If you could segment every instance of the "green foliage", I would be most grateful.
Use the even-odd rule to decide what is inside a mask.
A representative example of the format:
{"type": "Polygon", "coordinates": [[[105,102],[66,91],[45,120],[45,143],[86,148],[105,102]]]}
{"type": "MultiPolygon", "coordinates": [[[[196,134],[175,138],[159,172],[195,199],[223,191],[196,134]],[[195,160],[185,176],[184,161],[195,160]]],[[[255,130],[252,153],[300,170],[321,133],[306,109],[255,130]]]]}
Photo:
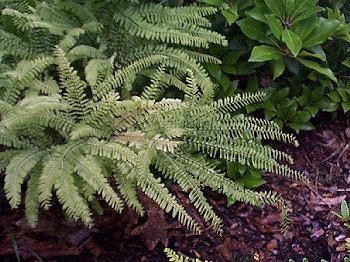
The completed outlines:
{"type": "MultiPolygon", "coordinates": [[[[169,260],[169,262],[199,262],[203,261],[198,259],[199,258],[193,259],[183,255],[179,254],[173,250],[169,248],[165,248],[164,251],[167,256],[169,260]]],[[[207,260],[204,260],[204,262],[207,262],[207,260]]]]}
{"type": "Polygon", "coordinates": [[[8,147],[0,155],[0,168],[5,171],[5,192],[12,208],[20,206],[22,185],[26,183],[25,209],[29,223],[34,226],[38,218],[38,207],[49,209],[55,194],[67,216],[75,220],[80,220],[87,226],[92,226],[94,208],[98,195],[117,212],[121,212],[126,205],[142,215],[144,211],[136,193],[141,190],[167,212],[192,231],[200,233],[200,227],[165,185],[165,181],[171,180],[180,186],[206,222],[218,232],[222,231],[222,224],[203,194],[203,188],[208,187],[233,199],[254,205],[273,204],[285,209],[282,197],[274,192],[256,192],[233,181],[211,163],[210,159],[218,158],[308,182],[302,173],[291,169],[280,161],[291,163],[291,156],[260,143],[264,138],[298,144],[294,136],[283,133],[275,123],[242,115],[241,110],[248,105],[263,101],[267,95],[261,92],[234,96],[212,101],[216,89],[200,62],[219,62],[216,58],[194,51],[189,47],[207,47],[211,44],[226,44],[226,40],[219,34],[209,30],[210,23],[204,16],[214,14],[215,8],[191,6],[173,8],[136,1],[50,1],[33,4],[15,0],[1,3],[2,17],[0,45],[6,47],[8,40],[18,51],[3,49],[0,68],[4,73],[1,79],[0,122],[1,144],[8,147]],[[28,47],[29,53],[23,54],[21,47],[28,47]]]}
{"type": "Polygon", "coordinates": [[[350,229],[350,224],[348,223],[350,220],[350,214],[348,205],[345,199],[341,202],[340,209],[340,213],[332,211],[332,213],[342,220],[344,223],[344,225],[350,229]]]}
{"type": "Polygon", "coordinates": [[[218,98],[243,92],[257,91],[262,88],[267,88],[268,96],[266,101],[256,106],[249,107],[248,112],[262,111],[266,118],[274,120],[280,127],[287,126],[297,131],[304,130],[309,130],[313,128],[312,120],[320,111],[336,113],[339,109],[345,113],[349,111],[348,81],[347,76],[349,72],[349,32],[350,27],[347,14],[348,6],[343,3],[332,1],[266,1],[251,0],[243,4],[237,2],[237,12],[239,17],[234,24],[230,26],[217,15],[213,20],[218,31],[227,36],[229,43],[227,47],[210,48],[209,52],[223,60],[222,64],[210,64],[205,65],[213,80],[222,87],[217,93],[218,98]],[[273,99],[280,96],[280,100],[273,99]]]}
{"type": "MultiPolygon", "coordinates": [[[[265,1],[255,1],[255,7],[247,12],[245,17],[237,22],[243,33],[249,38],[257,41],[261,44],[254,46],[249,61],[254,62],[261,62],[270,61],[271,66],[275,68],[277,62],[281,64],[285,63],[284,58],[294,59],[302,65],[336,82],[337,80],[333,73],[326,65],[322,65],[322,61],[316,61],[308,59],[318,54],[315,49],[333,35],[344,29],[340,25],[349,26],[340,22],[341,18],[328,12],[328,17],[319,17],[317,14],[325,10],[317,5],[314,0],[304,1],[299,1],[290,0],[286,1],[268,0],[265,1]]],[[[281,73],[282,69],[274,72],[274,78],[277,78],[281,73]]],[[[348,39],[348,32],[343,32],[341,38],[348,39]]]]}

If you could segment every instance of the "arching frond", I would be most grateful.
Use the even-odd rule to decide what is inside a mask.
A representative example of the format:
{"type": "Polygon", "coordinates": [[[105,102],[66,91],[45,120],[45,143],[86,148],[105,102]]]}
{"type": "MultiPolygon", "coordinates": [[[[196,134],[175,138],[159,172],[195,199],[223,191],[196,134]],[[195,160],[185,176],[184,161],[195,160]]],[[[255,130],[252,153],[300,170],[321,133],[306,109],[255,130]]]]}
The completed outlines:
{"type": "Polygon", "coordinates": [[[21,201],[21,186],[25,178],[31,170],[40,160],[43,154],[43,152],[33,149],[31,150],[26,150],[13,157],[6,169],[5,185],[4,185],[6,196],[9,200],[9,202],[12,208],[17,208],[21,201]]]}
{"type": "Polygon", "coordinates": [[[106,202],[114,209],[120,213],[123,209],[123,202],[110,186],[100,167],[98,162],[92,157],[87,157],[85,156],[78,159],[76,164],[75,169],[78,175],[92,187],[97,193],[102,195],[106,202]]]}

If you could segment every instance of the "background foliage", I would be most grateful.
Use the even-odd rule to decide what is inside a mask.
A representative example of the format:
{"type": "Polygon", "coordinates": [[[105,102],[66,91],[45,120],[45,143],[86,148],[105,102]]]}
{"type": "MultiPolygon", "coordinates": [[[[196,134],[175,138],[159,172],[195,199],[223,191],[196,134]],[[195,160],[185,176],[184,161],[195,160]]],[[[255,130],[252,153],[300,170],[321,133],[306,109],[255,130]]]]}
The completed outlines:
{"type": "Polygon", "coordinates": [[[320,112],[330,112],[334,114],[339,111],[348,112],[350,108],[349,99],[349,67],[348,58],[349,52],[350,28],[347,20],[349,7],[346,1],[297,1],[292,0],[282,1],[267,0],[235,1],[209,1],[203,0],[203,2],[229,11],[232,15],[228,17],[223,14],[213,17],[217,29],[229,39],[228,47],[212,49],[211,53],[222,59],[222,65],[208,65],[207,67],[213,78],[222,87],[218,96],[229,95],[236,92],[243,92],[263,89],[269,93],[269,97],[265,102],[248,108],[249,113],[257,111],[262,112],[267,119],[272,119],[281,126],[289,127],[297,131],[314,129],[312,119],[320,112]]]}

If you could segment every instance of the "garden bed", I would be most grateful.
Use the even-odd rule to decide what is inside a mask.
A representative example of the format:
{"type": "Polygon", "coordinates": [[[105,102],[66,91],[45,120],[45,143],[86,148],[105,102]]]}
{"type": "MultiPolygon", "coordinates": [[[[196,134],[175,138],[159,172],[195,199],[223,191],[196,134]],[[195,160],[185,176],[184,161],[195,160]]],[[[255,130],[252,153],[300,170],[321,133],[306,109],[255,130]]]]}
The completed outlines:
{"type": "MultiPolygon", "coordinates": [[[[346,255],[345,240],[350,235],[339,219],[330,211],[338,211],[342,199],[350,200],[350,133],[348,127],[348,119],[343,117],[331,122],[325,115],[318,118],[318,128],[311,132],[301,133],[298,137],[301,146],[297,148],[288,146],[287,150],[295,159],[294,168],[304,171],[311,181],[310,187],[270,174],[265,176],[268,183],[259,190],[274,190],[282,194],[287,203],[291,218],[293,222],[286,236],[280,233],[280,212],[272,207],[255,208],[245,204],[237,203],[227,209],[225,197],[207,192],[210,202],[224,222],[224,231],[222,236],[217,235],[208,228],[204,229],[202,235],[196,235],[182,229],[180,224],[164,215],[152,201],[143,195],[139,195],[145,204],[148,216],[140,219],[131,211],[126,211],[121,215],[106,207],[103,215],[95,218],[95,228],[87,229],[80,224],[66,221],[59,207],[54,207],[48,212],[41,214],[37,228],[31,230],[24,218],[23,210],[10,210],[3,192],[0,190],[0,261],[15,261],[17,256],[26,261],[37,261],[41,259],[45,261],[168,261],[163,253],[164,244],[189,256],[218,261],[286,261],[290,258],[300,261],[305,256],[311,261],[318,261],[323,258],[329,261],[339,261],[346,255]]],[[[171,188],[192,215],[196,216],[183,194],[175,187],[171,188]]],[[[276,147],[285,147],[285,145],[276,145],[276,147]]]]}

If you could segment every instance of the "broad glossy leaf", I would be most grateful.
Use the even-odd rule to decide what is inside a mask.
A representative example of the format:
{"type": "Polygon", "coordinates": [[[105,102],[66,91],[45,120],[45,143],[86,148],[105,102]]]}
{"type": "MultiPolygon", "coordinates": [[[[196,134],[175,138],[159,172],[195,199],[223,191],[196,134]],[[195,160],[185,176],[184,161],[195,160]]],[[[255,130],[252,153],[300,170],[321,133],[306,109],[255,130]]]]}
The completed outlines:
{"type": "Polygon", "coordinates": [[[350,101],[349,92],[350,91],[346,88],[338,88],[337,90],[343,101],[350,101]]]}
{"type": "Polygon", "coordinates": [[[287,46],[291,51],[294,57],[296,57],[299,53],[302,47],[302,41],[298,35],[292,31],[287,29],[285,29],[282,33],[282,40],[287,46]]]}
{"type": "Polygon", "coordinates": [[[281,59],[281,53],[277,48],[270,46],[266,45],[263,45],[259,46],[255,46],[252,51],[251,55],[248,61],[251,62],[262,62],[272,60],[276,60],[281,59]]]}
{"type": "Polygon", "coordinates": [[[248,37],[254,40],[265,41],[267,40],[266,33],[266,26],[262,23],[251,18],[245,18],[237,22],[243,33],[248,37]]]}
{"type": "Polygon", "coordinates": [[[265,14],[269,12],[267,8],[265,11],[265,9],[261,7],[257,7],[251,10],[246,12],[246,15],[252,18],[261,22],[266,23],[267,21],[265,14]]]}
{"type": "Polygon", "coordinates": [[[308,110],[308,112],[312,115],[310,116],[315,117],[318,112],[319,112],[319,108],[315,106],[309,106],[304,108],[307,110],[308,110]]]}
{"type": "Polygon", "coordinates": [[[201,0],[202,3],[205,3],[211,5],[217,6],[221,5],[224,1],[225,0],[201,0]]]}
{"type": "Polygon", "coordinates": [[[346,60],[342,62],[343,65],[349,68],[350,68],[350,58],[347,58],[346,60]]]}
{"type": "Polygon", "coordinates": [[[277,17],[282,18],[284,17],[283,1],[281,0],[264,0],[265,2],[265,3],[271,12],[277,16],[277,17]]]}
{"type": "Polygon", "coordinates": [[[304,110],[306,111],[297,111],[294,116],[292,120],[293,120],[293,122],[301,124],[309,122],[312,116],[311,115],[308,111],[304,110]]]}
{"type": "Polygon", "coordinates": [[[327,112],[335,112],[338,108],[338,103],[337,103],[333,101],[329,98],[328,97],[324,97],[321,101],[319,101],[318,105],[321,110],[327,112]]]}
{"type": "Polygon", "coordinates": [[[350,102],[349,101],[345,101],[341,103],[342,108],[344,112],[345,113],[349,111],[350,109],[350,102]]]}
{"type": "Polygon", "coordinates": [[[312,47],[320,44],[327,40],[339,27],[341,23],[337,20],[333,20],[321,18],[319,18],[319,20],[315,28],[303,42],[303,47],[312,47]]]}
{"type": "Polygon", "coordinates": [[[225,55],[222,60],[222,64],[225,65],[234,65],[236,63],[239,58],[241,54],[241,52],[239,51],[231,51],[226,54],[225,55]]]}
{"type": "Polygon", "coordinates": [[[294,74],[298,75],[301,67],[299,62],[294,59],[293,59],[290,57],[285,57],[285,62],[286,66],[290,72],[292,72],[294,74]]]}
{"type": "Polygon", "coordinates": [[[343,200],[341,203],[341,216],[342,216],[344,220],[348,220],[350,217],[349,208],[347,204],[346,200],[343,200]]]}
{"type": "Polygon", "coordinates": [[[326,61],[326,57],[319,54],[312,53],[305,50],[302,50],[299,54],[300,57],[311,57],[316,58],[322,61],[326,61]]]}
{"type": "Polygon", "coordinates": [[[300,58],[298,58],[298,61],[303,65],[318,72],[319,73],[329,78],[335,82],[337,83],[337,79],[333,73],[334,72],[330,69],[326,67],[323,67],[318,63],[314,61],[307,60],[300,58]]]}
{"type": "Polygon", "coordinates": [[[289,28],[299,35],[302,40],[303,40],[310,35],[310,34],[314,29],[316,26],[318,19],[314,16],[297,23],[293,23],[293,25],[289,28]],[[305,26],[306,25],[308,26],[305,26]]]}
{"type": "Polygon", "coordinates": [[[294,8],[292,12],[291,17],[290,15],[292,22],[295,17],[296,16],[305,11],[310,7],[315,6],[317,1],[318,0],[295,0],[294,8]]]}
{"type": "Polygon", "coordinates": [[[227,22],[230,26],[237,20],[239,16],[237,12],[237,5],[234,5],[236,6],[229,9],[223,10],[221,12],[223,16],[224,16],[227,22]]]}
{"type": "Polygon", "coordinates": [[[266,15],[267,22],[274,36],[278,39],[280,39],[282,34],[283,28],[282,23],[279,18],[275,17],[277,16],[273,14],[268,14],[270,15],[266,15]]]}
{"type": "Polygon", "coordinates": [[[272,62],[273,74],[273,79],[275,80],[277,78],[282,75],[285,70],[285,64],[283,58],[281,57],[280,59],[272,61],[271,64],[272,62]]]}
{"type": "Polygon", "coordinates": [[[223,72],[229,74],[236,74],[237,72],[236,67],[234,66],[226,65],[222,65],[221,67],[223,72]]]}
{"type": "Polygon", "coordinates": [[[324,8],[316,6],[309,8],[303,12],[301,13],[291,20],[293,24],[304,20],[310,17],[313,17],[318,13],[325,10],[324,8]]]}
{"type": "Polygon", "coordinates": [[[341,98],[339,94],[336,90],[334,90],[327,94],[327,95],[333,102],[337,102],[337,103],[341,102],[341,98]]]}
{"type": "Polygon", "coordinates": [[[295,5],[295,0],[284,0],[285,13],[286,17],[290,17],[292,15],[295,5]]]}
{"type": "Polygon", "coordinates": [[[217,79],[220,79],[222,74],[221,68],[220,65],[216,64],[208,64],[207,63],[206,68],[211,75],[217,79]]]}
{"type": "Polygon", "coordinates": [[[260,171],[250,171],[236,182],[247,188],[256,188],[266,183],[266,182],[262,177],[262,175],[260,171]]]}

